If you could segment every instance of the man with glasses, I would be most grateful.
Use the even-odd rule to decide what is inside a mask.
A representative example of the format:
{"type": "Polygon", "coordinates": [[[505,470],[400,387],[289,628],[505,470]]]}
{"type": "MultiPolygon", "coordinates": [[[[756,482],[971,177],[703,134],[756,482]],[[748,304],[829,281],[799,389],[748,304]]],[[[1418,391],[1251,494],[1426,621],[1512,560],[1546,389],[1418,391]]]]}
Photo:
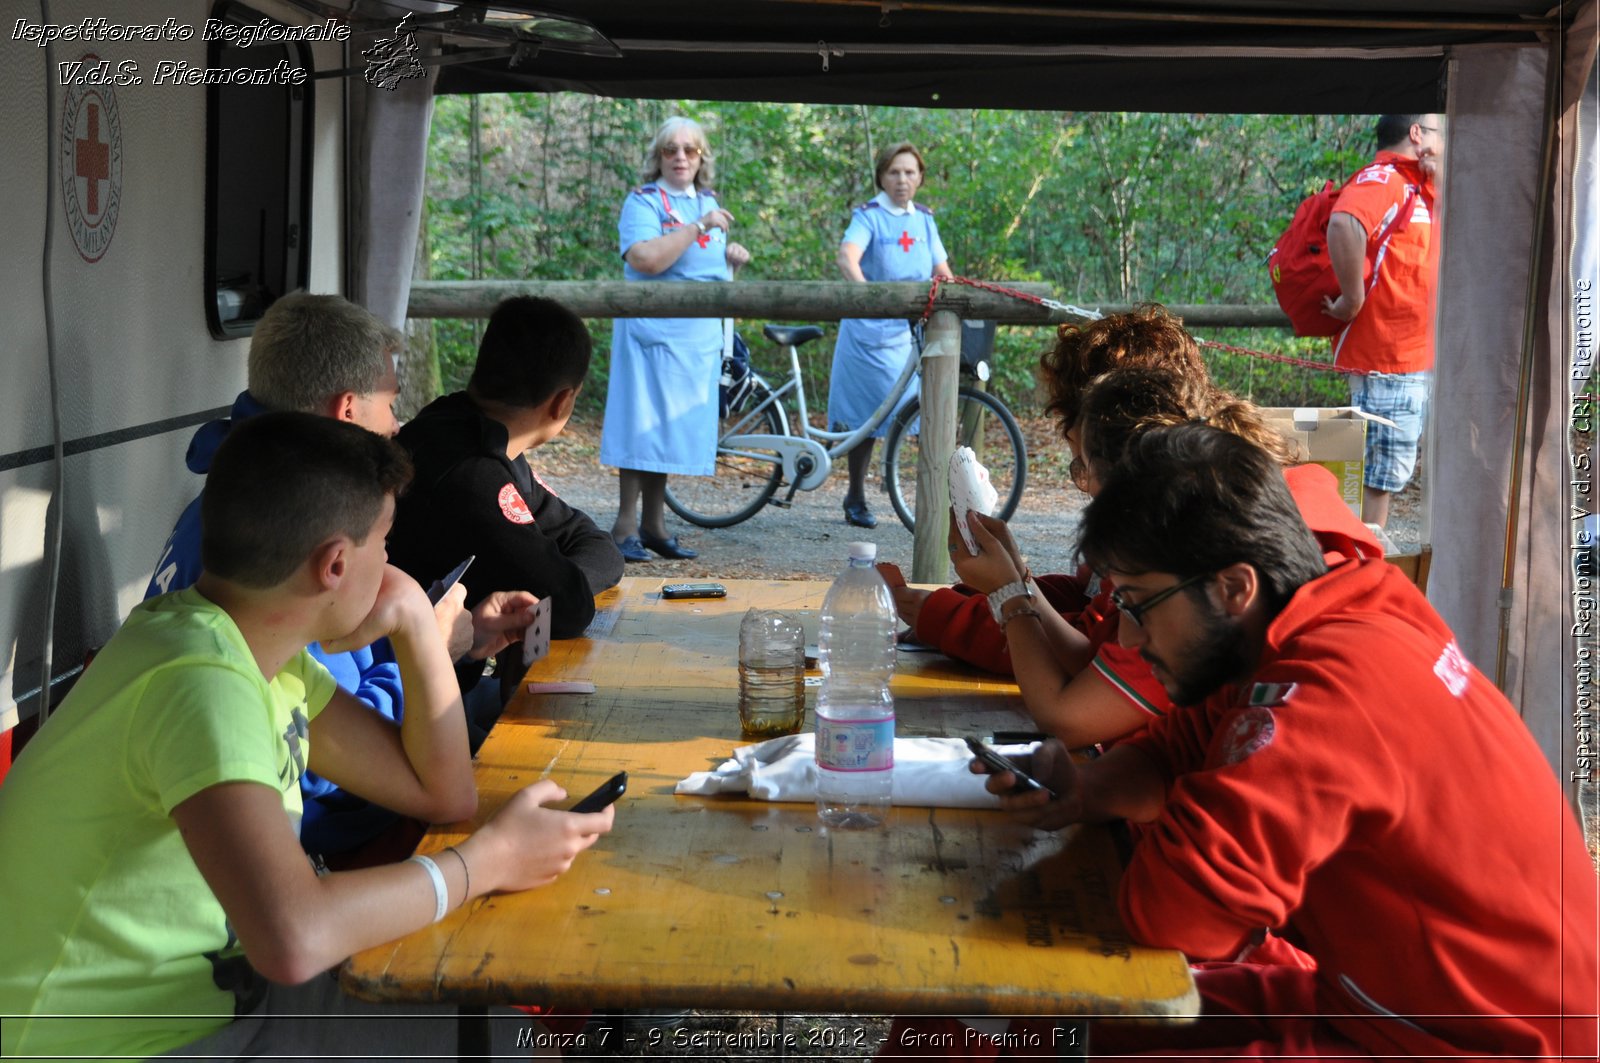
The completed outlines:
{"type": "Polygon", "coordinates": [[[1368,422],[1363,519],[1382,526],[1387,522],[1391,496],[1405,487],[1413,472],[1429,394],[1435,347],[1434,324],[1439,246],[1435,224],[1435,195],[1444,146],[1441,117],[1436,114],[1381,115],[1376,127],[1377,157],[1344,185],[1328,225],[1328,253],[1341,290],[1337,299],[1325,299],[1325,312],[1348,325],[1331,339],[1336,364],[1358,371],[1349,377],[1353,405],[1395,423],[1368,422]]]}
{"type": "Polygon", "coordinates": [[[1085,511],[1079,546],[1087,562],[1116,582],[1121,642],[1145,657],[1179,709],[1092,761],[1077,766],[1058,743],[1046,743],[1024,767],[1058,794],[1011,795],[1009,773],[989,779],[1006,809],[1039,828],[1124,819],[1143,825],[1119,889],[1120,910],[1135,942],[1183,950],[1197,968],[1203,1016],[1192,1026],[1092,1026],[1090,1052],[1175,1050],[1235,1055],[1560,1056],[1594,1059],[1596,1024],[1592,1012],[1596,991],[1596,880],[1580,832],[1551,769],[1512,706],[1463,655],[1452,634],[1408,579],[1382,559],[1356,559],[1327,566],[1270,456],[1238,436],[1192,422],[1143,434],[1085,511]],[[1316,959],[1316,969],[1228,962],[1268,929],[1281,932],[1316,959]]]}

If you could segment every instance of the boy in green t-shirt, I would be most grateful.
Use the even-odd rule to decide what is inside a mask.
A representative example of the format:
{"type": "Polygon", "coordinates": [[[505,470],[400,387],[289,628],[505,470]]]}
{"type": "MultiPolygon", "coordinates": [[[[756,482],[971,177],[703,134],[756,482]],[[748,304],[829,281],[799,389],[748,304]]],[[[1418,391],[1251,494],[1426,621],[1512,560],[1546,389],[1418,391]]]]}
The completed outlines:
{"type": "MultiPolygon", "coordinates": [[[[307,982],[358,950],[394,939],[485,892],[531,888],[553,880],[612,823],[613,811],[581,815],[540,807],[566,795],[549,780],[527,787],[472,836],[431,864],[404,863],[318,876],[298,845],[299,777],[308,768],[383,806],[433,823],[469,819],[477,801],[456,681],[427,597],[413,580],[387,564],[384,540],[411,467],[398,444],[352,425],[301,413],[270,413],[239,424],[220,448],[207,480],[202,513],[202,575],[195,586],[139,605],[16,762],[0,800],[0,894],[17,917],[0,938],[0,1009],[4,1055],[151,1056],[184,1047],[244,1056],[273,1050],[275,1033],[292,1034],[296,1051],[315,1050],[326,1024],[260,1023],[265,1014],[346,1009],[325,978],[308,993],[280,988],[307,982]],[[304,650],[310,642],[345,651],[384,636],[394,644],[408,707],[399,726],[363,709],[304,650]]],[[[414,1050],[422,1027],[400,1023],[414,1050]]]]}

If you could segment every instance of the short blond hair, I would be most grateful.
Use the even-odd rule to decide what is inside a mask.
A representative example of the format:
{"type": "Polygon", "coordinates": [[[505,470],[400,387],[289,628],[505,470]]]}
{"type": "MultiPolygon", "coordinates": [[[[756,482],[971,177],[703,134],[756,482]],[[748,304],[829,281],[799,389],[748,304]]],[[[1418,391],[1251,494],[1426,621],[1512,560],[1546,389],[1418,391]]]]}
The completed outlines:
{"type": "Polygon", "coordinates": [[[714,161],[704,129],[694,120],[680,116],[673,116],[663,123],[647,146],[641,171],[641,181],[647,184],[656,181],[661,176],[660,151],[680,131],[687,132],[700,151],[700,166],[694,178],[695,187],[701,190],[712,189],[715,171],[714,161]]]}
{"type": "Polygon", "coordinates": [[[403,348],[403,335],[363,308],[337,295],[316,295],[299,291],[283,296],[270,305],[254,328],[247,363],[247,389],[258,402],[272,410],[318,412],[327,401],[347,391],[365,395],[375,392],[393,367],[392,356],[403,348]]]}

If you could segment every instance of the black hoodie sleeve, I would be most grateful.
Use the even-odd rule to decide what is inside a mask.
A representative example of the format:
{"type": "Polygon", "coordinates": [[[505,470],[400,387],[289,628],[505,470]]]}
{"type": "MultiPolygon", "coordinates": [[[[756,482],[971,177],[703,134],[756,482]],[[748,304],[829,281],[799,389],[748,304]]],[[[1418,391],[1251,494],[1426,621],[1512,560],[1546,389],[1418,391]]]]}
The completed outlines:
{"type": "Polygon", "coordinates": [[[394,561],[425,585],[471,554],[477,558],[464,577],[470,608],[496,590],[525,590],[552,601],[552,638],[571,638],[582,633],[594,616],[593,594],[619,580],[623,563],[615,545],[587,516],[565,504],[530,476],[534,498],[525,498],[508,463],[486,456],[466,456],[428,484],[416,483],[403,499],[389,544],[394,561]]]}

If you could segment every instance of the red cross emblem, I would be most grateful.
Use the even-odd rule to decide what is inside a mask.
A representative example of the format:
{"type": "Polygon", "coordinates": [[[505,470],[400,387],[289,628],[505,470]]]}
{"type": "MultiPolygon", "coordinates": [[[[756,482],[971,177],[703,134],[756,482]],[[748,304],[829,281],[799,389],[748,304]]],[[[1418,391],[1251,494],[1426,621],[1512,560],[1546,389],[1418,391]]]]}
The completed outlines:
{"type": "Polygon", "coordinates": [[[712,237],[709,230],[697,236],[696,241],[699,247],[703,249],[707,247],[712,237]]]}
{"type": "MultiPolygon", "coordinates": [[[[58,176],[68,229],[83,261],[94,264],[103,258],[115,233],[121,206],[123,141],[118,100],[112,85],[90,86],[70,85],[63,101],[60,120],[58,176]]],[[[92,65],[98,57],[88,52],[79,62],[92,65]]]]}
{"type": "Polygon", "coordinates": [[[110,179],[110,147],[99,139],[100,108],[92,101],[87,104],[87,139],[75,139],[75,175],[85,179],[87,190],[86,211],[91,217],[99,214],[99,184],[110,179]]]}
{"type": "Polygon", "coordinates": [[[909,237],[908,231],[903,230],[901,238],[896,242],[903,248],[901,249],[908,254],[912,247],[915,243],[917,239],[909,237]]]}

